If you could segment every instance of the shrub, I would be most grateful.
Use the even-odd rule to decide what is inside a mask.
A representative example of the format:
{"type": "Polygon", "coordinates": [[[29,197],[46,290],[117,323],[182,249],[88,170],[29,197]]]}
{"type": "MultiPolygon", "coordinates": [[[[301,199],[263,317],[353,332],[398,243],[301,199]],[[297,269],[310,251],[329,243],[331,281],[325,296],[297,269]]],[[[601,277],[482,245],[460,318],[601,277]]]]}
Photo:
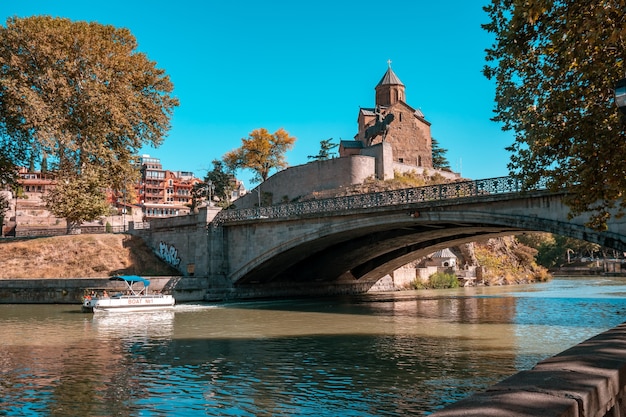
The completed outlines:
{"type": "Polygon", "coordinates": [[[437,272],[429,277],[429,284],[430,288],[437,289],[451,288],[455,288],[459,287],[458,279],[455,274],[441,272],[437,272]]]}
{"type": "Polygon", "coordinates": [[[417,290],[426,289],[428,288],[427,283],[426,283],[419,277],[414,280],[408,284],[408,288],[412,290],[417,290]]]}

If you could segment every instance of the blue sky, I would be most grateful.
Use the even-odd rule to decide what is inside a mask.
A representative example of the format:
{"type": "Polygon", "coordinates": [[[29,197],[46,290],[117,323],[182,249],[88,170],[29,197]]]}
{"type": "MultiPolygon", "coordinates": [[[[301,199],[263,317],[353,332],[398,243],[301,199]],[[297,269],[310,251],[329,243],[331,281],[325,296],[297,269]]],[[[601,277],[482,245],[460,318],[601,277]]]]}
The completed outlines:
{"type": "MultiPolygon", "coordinates": [[[[387,69],[387,61],[391,59],[393,70],[405,85],[408,105],[421,110],[432,124],[431,133],[446,150],[452,168],[466,177],[476,179],[507,175],[508,153],[503,149],[514,141],[512,134],[490,120],[494,106],[494,83],[485,79],[481,72],[485,63],[484,50],[492,45],[492,37],[479,27],[488,18],[481,8],[488,0],[453,0],[445,2],[406,0],[387,2],[368,0],[317,0],[313,2],[285,0],[232,0],[150,1],[0,0],[0,16],[3,25],[10,16],[52,15],[129,28],[138,41],[139,49],[170,75],[180,102],[172,120],[172,129],[161,147],[143,149],[143,153],[160,158],[165,169],[191,171],[201,178],[213,167],[211,161],[238,147],[253,129],[264,127],[273,132],[282,127],[298,139],[286,158],[291,166],[311,161],[306,156],[318,154],[321,139],[351,139],[356,135],[358,107],[373,107],[374,88],[387,69]]],[[[250,173],[242,171],[237,175],[249,185],[250,173]]]]}

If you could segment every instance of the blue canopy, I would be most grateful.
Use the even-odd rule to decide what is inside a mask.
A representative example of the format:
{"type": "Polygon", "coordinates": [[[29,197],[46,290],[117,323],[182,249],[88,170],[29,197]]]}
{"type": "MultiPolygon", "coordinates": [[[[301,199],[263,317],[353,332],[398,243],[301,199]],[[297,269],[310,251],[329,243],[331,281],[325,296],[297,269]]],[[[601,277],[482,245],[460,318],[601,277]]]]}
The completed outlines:
{"type": "Polygon", "coordinates": [[[109,280],[114,281],[124,281],[131,285],[137,282],[139,282],[143,283],[144,287],[148,287],[150,283],[150,281],[149,280],[139,276],[135,275],[119,275],[121,276],[116,276],[109,278],[109,280]]]}

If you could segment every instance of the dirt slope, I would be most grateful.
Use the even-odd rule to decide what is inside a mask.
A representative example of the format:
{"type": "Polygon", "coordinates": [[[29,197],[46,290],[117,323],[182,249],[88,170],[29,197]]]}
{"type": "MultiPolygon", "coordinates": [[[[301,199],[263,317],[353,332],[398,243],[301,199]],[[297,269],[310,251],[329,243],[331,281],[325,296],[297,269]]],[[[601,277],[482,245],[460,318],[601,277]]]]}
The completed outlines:
{"type": "Polygon", "coordinates": [[[141,239],[130,235],[116,234],[91,234],[85,235],[51,237],[28,239],[0,239],[0,279],[21,278],[93,278],[106,277],[117,274],[132,274],[150,276],[181,275],[157,257],[141,239]]]}

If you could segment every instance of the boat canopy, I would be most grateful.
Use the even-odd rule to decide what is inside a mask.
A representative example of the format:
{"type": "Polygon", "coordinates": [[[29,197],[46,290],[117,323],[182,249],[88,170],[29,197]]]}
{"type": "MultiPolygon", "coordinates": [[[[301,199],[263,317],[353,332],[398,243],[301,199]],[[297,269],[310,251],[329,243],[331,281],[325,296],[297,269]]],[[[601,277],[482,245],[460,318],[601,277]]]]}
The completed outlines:
{"type": "Polygon", "coordinates": [[[131,285],[137,282],[141,282],[146,288],[149,286],[150,282],[149,280],[139,276],[135,275],[118,275],[120,276],[116,276],[109,278],[109,280],[114,281],[124,281],[130,285],[131,285]]]}

